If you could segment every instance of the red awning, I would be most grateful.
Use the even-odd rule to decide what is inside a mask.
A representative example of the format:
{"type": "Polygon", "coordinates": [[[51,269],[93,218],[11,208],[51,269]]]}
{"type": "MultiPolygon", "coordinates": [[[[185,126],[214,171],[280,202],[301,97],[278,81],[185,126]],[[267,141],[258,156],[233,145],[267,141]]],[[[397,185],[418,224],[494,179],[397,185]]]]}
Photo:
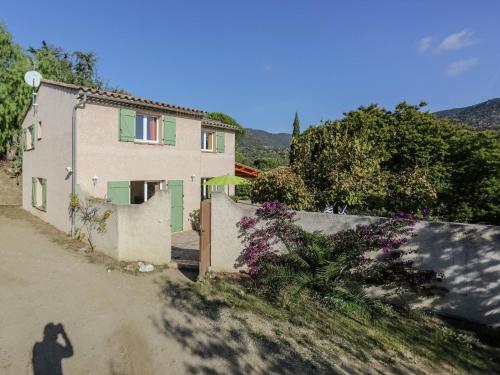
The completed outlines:
{"type": "Polygon", "coordinates": [[[258,176],[261,172],[261,171],[255,168],[236,162],[235,165],[235,175],[240,177],[249,178],[254,178],[258,176]]]}

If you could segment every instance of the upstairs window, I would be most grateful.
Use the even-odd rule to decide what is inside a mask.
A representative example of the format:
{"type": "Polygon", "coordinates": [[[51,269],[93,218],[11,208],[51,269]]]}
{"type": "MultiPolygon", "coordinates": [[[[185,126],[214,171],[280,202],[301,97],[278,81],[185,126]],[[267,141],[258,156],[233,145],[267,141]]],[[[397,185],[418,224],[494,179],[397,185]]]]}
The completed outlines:
{"type": "Polygon", "coordinates": [[[31,125],[25,129],[25,149],[27,150],[31,150],[35,148],[35,138],[36,140],[35,133],[35,125],[31,125]]]}
{"type": "Polygon", "coordinates": [[[149,142],[153,142],[158,143],[159,127],[159,120],[155,117],[138,114],[136,115],[135,138],[136,141],[149,142]]]}
{"type": "Polygon", "coordinates": [[[37,124],[37,140],[41,140],[42,138],[42,123],[40,120],[37,124]]]}
{"type": "Polygon", "coordinates": [[[214,151],[214,132],[211,132],[203,130],[201,132],[201,150],[206,151],[214,151]]]}

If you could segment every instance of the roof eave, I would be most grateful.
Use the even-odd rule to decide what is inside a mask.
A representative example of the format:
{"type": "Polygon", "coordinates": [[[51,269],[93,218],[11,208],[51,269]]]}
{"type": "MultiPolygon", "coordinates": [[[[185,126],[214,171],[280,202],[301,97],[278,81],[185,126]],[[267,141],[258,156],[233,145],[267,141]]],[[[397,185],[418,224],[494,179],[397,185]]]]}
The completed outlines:
{"type": "Polygon", "coordinates": [[[203,118],[205,112],[201,111],[193,111],[181,109],[173,107],[168,107],[156,104],[144,102],[136,102],[138,101],[122,98],[110,97],[105,95],[101,95],[87,92],[83,90],[79,91],[79,96],[83,96],[85,92],[88,99],[92,102],[100,104],[112,104],[125,106],[133,108],[153,110],[157,111],[162,112],[174,113],[198,118],[203,118]]]}
{"type": "Polygon", "coordinates": [[[104,90],[86,87],[67,83],[44,79],[40,82],[42,84],[70,89],[77,91],[79,96],[83,96],[83,93],[87,93],[87,97],[99,102],[122,104],[132,107],[153,109],[165,112],[177,113],[179,114],[193,116],[198,118],[202,118],[206,115],[206,111],[184,107],[176,105],[154,101],[150,99],[142,98],[134,96],[116,93],[104,90]]]}

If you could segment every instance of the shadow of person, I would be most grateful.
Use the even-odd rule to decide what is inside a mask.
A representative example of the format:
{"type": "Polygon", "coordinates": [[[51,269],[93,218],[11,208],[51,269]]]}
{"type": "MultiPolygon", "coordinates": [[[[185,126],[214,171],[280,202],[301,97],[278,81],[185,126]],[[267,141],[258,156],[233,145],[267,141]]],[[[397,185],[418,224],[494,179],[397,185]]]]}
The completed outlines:
{"type": "Polygon", "coordinates": [[[34,375],[63,375],[62,368],[62,359],[70,357],[73,355],[73,347],[66,333],[62,324],[48,323],[44,329],[44,336],[42,342],[36,342],[33,347],[33,351],[32,362],[34,375]],[[64,342],[64,345],[60,344],[57,340],[60,334],[64,342]]]}

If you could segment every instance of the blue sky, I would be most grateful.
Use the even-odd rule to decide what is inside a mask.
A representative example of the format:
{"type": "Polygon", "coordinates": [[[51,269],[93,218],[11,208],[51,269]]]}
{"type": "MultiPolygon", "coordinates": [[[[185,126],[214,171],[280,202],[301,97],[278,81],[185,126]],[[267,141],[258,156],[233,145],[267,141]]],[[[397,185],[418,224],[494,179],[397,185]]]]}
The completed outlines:
{"type": "Polygon", "coordinates": [[[245,126],[276,132],[290,132],[295,110],[299,112],[302,128],[325,119],[340,118],[343,112],[374,102],[390,108],[402,100],[414,103],[427,100],[431,111],[474,104],[500,95],[500,0],[450,0],[282,1],[276,0],[256,1],[95,1],[4,1],[0,14],[0,19],[23,47],[36,46],[43,40],[70,50],[92,50],[99,56],[98,73],[112,84],[122,87],[136,95],[171,103],[230,114],[245,126]]]}

